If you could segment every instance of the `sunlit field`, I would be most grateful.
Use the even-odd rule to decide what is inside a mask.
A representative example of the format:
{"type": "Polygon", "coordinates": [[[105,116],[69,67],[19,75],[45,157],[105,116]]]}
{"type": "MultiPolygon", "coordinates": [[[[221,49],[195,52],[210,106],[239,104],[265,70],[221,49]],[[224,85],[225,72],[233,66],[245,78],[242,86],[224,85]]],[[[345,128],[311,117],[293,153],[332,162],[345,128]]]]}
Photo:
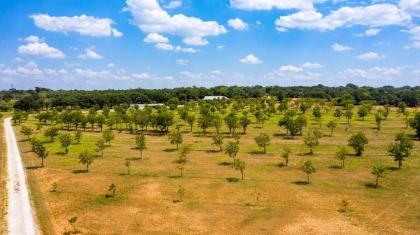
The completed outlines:
{"type": "MultiPolygon", "coordinates": [[[[381,131],[376,130],[374,113],[377,107],[363,120],[357,117],[355,106],[350,129],[345,131],[347,120],[343,117],[333,118],[334,109],[323,111],[321,130],[324,135],[311,156],[303,140],[308,129],[319,128],[319,124],[312,118],[312,110],[307,110],[308,126],[303,129],[304,135],[292,139],[286,136],[286,130],[277,124],[283,115],[278,112],[263,124],[257,123],[254,116],[250,115],[252,122],[247,129],[247,134],[240,134],[238,158],[245,161],[244,180],[241,180],[241,172],[231,166],[232,159],[211,142],[215,128],[209,128],[206,135],[195,125],[191,134],[187,124],[179,120],[178,113],[175,118],[182,125],[183,145],[190,145],[192,150],[188,155],[182,177],[176,161],[178,154],[175,144],[170,144],[168,136],[152,129],[145,131],[147,147],[140,160],[140,151],[135,148],[136,133],[114,130],[115,139],[105,148],[103,156],[95,151],[95,143],[103,137],[99,128],[84,131],[80,144],[71,144],[67,156],[57,137],[53,143],[42,133],[51,123],[36,131],[37,121],[33,114],[23,123],[15,126],[27,170],[32,196],[42,230],[47,234],[61,234],[75,230],[83,234],[309,234],[416,234],[420,229],[420,143],[415,141],[411,156],[404,162],[401,170],[387,151],[388,145],[393,143],[396,132],[403,131],[414,138],[414,130],[406,126],[403,116],[392,108],[387,120],[383,120],[381,131]],[[360,131],[366,134],[369,142],[362,156],[356,157],[351,147],[347,147],[348,153],[344,168],[340,169],[341,161],[335,156],[339,146],[347,146],[349,136],[360,131]],[[20,132],[22,126],[30,126],[35,130],[34,135],[42,141],[49,152],[44,168],[40,167],[41,160],[32,152],[30,142],[20,132]],[[87,149],[97,156],[86,173],[85,166],[79,163],[79,154],[87,149]],[[371,174],[372,166],[382,163],[386,168],[385,177],[379,179],[379,188],[372,187],[376,177],[371,174]],[[261,133],[269,134],[271,141],[264,155],[253,139],[261,133]],[[310,183],[306,185],[307,175],[300,169],[304,160],[311,160],[316,170],[310,177],[310,183]],[[280,153],[286,148],[290,148],[291,155],[287,168],[280,153]],[[326,123],[335,118],[339,124],[331,136],[326,123]],[[112,183],[116,186],[115,194],[108,190],[112,183]],[[73,217],[78,217],[73,227],[68,221],[73,217]],[[126,160],[130,161],[130,174],[126,165],[126,160]],[[343,208],[343,199],[347,202],[347,209],[343,208]]],[[[224,143],[235,140],[229,135],[227,127],[223,124],[224,143]]],[[[60,133],[67,132],[64,125],[60,133]]],[[[171,126],[169,131],[174,131],[176,126],[171,126]]]]}

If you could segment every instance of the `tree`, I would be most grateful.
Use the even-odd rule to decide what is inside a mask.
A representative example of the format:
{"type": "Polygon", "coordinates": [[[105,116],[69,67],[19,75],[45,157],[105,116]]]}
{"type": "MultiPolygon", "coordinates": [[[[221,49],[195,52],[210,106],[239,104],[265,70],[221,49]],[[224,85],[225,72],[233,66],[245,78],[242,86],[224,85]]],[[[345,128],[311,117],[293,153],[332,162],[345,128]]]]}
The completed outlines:
{"type": "Polygon", "coordinates": [[[179,145],[182,144],[183,140],[183,136],[182,135],[179,131],[175,131],[171,133],[168,138],[171,144],[175,144],[176,145],[176,149],[179,149],[179,145]]]}
{"type": "Polygon", "coordinates": [[[241,179],[244,180],[244,173],[245,165],[245,161],[244,161],[240,159],[235,159],[234,162],[234,168],[235,170],[239,170],[241,174],[241,179]]]}
{"type": "Polygon", "coordinates": [[[348,145],[352,147],[356,153],[356,156],[361,156],[363,153],[365,149],[365,147],[368,143],[368,140],[364,133],[360,132],[353,134],[348,141],[348,145]]]}
{"type": "Polygon", "coordinates": [[[410,123],[411,128],[415,129],[416,135],[417,138],[420,139],[420,112],[416,112],[413,118],[410,123]]]}
{"type": "Polygon", "coordinates": [[[327,126],[331,131],[330,135],[332,136],[333,134],[333,132],[337,126],[337,122],[333,120],[332,120],[328,122],[327,126]]]}
{"type": "Polygon", "coordinates": [[[371,174],[375,176],[376,178],[375,184],[375,188],[377,188],[379,185],[379,178],[384,178],[385,176],[385,167],[381,165],[377,165],[373,166],[371,174]]]}
{"type": "Polygon", "coordinates": [[[414,147],[413,142],[408,135],[403,132],[401,132],[397,134],[396,133],[395,142],[388,147],[388,153],[393,156],[394,156],[394,161],[399,163],[398,164],[399,170],[402,166],[403,161],[411,155],[411,151],[414,147]]]}
{"type": "Polygon", "coordinates": [[[243,130],[243,134],[246,134],[246,131],[248,126],[251,122],[251,121],[248,116],[244,114],[240,119],[240,122],[239,120],[241,127],[242,125],[243,130]]]}
{"type": "Polygon", "coordinates": [[[186,117],[185,121],[187,122],[190,127],[190,132],[194,131],[193,130],[193,126],[195,122],[196,118],[194,114],[188,114],[186,117]]]}
{"type": "Polygon", "coordinates": [[[61,147],[65,148],[65,154],[68,154],[68,147],[71,145],[72,141],[72,136],[70,134],[66,133],[61,135],[60,135],[59,139],[61,144],[61,147]]]}
{"type": "Polygon", "coordinates": [[[77,130],[74,135],[74,138],[77,144],[80,144],[82,136],[82,131],[78,130],[77,130]]]}
{"type": "Polygon", "coordinates": [[[288,148],[284,148],[286,149],[283,149],[281,156],[284,160],[285,162],[285,166],[287,167],[289,162],[289,158],[291,153],[291,150],[288,148]]]}
{"type": "Polygon", "coordinates": [[[213,146],[214,145],[219,147],[219,151],[223,151],[223,135],[219,134],[215,134],[212,138],[213,142],[213,146]]]}
{"type": "Polygon", "coordinates": [[[106,119],[104,115],[97,115],[96,119],[96,123],[97,123],[99,127],[101,132],[102,132],[103,128],[104,123],[105,125],[106,119]]]}
{"type": "Polygon", "coordinates": [[[344,168],[345,166],[345,162],[347,155],[347,150],[345,146],[341,146],[343,147],[340,147],[336,153],[336,157],[341,161],[342,165],[341,167],[344,168]]]}
{"type": "Polygon", "coordinates": [[[95,158],[94,155],[89,152],[85,150],[84,152],[80,153],[79,158],[79,163],[85,165],[86,165],[86,171],[89,172],[89,166],[93,163],[95,158]]]}
{"type": "Polygon", "coordinates": [[[44,167],[44,160],[49,154],[49,152],[47,152],[45,147],[39,142],[35,145],[34,150],[34,151],[36,154],[41,160],[41,167],[44,167]]]}
{"type": "Polygon", "coordinates": [[[178,188],[177,193],[179,198],[179,202],[182,202],[185,195],[185,190],[186,192],[185,188],[180,185],[178,188]]]}
{"type": "Polygon", "coordinates": [[[369,108],[365,105],[361,105],[363,106],[360,106],[357,112],[358,116],[364,120],[365,118],[369,113],[369,108]]]}
{"type": "Polygon", "coordinates": [[[310,150],[309,154],[312,155],[313,155],[313,149],[317,146],[319,145],[319,136],[318,136],[313,132],[309,132],[305,138],[304,139],[304,143],[310,150]]]}
{"type": "Polygon", "coordinates": [[[21,133],[26,136],[27,136],[28,141],[29,140],[31,135],[33,134],[33,129],[29,127],[25,126],[22,126],[20,132],[21,133]]]}
{"type": "Polygon", "coordinates": [[[107,131],[103,132],[103,140],[104,138],[105,142],[108,142],[108,145],[111,145],[111,142],[115,137],[112,130],[105,130],[107,131]]]}
{"type": "Polygon", "coordinates": [[[339,120],[343,114],[342,110],[340,108],[336,108],[334,112],[334,117],[338,118],[339,120]]]}
{"type": "Polygon", "coordinates": [[[73,231],[72,231],[75,235],[77,232],[76,227],[77,217],[75,216],[73,217],[71,217],[68,221],[69,223],[72,227],[73,231]]]}
{"type": "Polygon", "coordinates": [[[347,120],[347,124],[346,131],[350,128],[350,122],[353,116],[353,112],[349,109],[350,110],[346,110],[344,114],[344,116],[345,116],[347,120]]]}
{"type": "Polygon", "coordinates": [[[390,108],[389,104],[386,104],[384,107],[383,113],[382,113],[385,121],[386,120],[387,120],[388,117],[390,112],[390,108]]]}
{"type": "Polygon", "coordinates": [[[109,194],[111,195],[107,194],[111,197],[115,197],[117,186],[116,188],[116,184],[113,183],[109,186],[108,191],[108,192],[112,194],[109,194]]]}
{"type": "Polygon", "coordinates": [[[178,169],[180,169],[180,176],[183,177],[183,172],[185,165],[187,162],[187,156],[190,152],[191,151],[191,147],[186,145],[183,145],[178,151],[178,156],[176,162],[178,165],[178,169]]]}
{"type": "Polygon", "coordinates": [[[214,114],[212,120],[212,126],[215,127],[216,131],[216,133],[219,133],[221,128],[223,124],[223,120],[221,116],[218,114],[214,114]]]}
{"type": "Polygon", "coordinates": [[[302,165],[301,169],[307,176],[307,184],[311,183],[310,182],[310,174],[312,174],[316,172],[316,170],[312,162],[313,161],[306,160],[308,161],[305,161],[302,165]]]}
{"type": "Polygon", "coordinates": [[[232,112],[226,116],[224,120],[229,130],[229,133],[233,135],[234,134],[236,129],[239,125],[238,119],[236,113],[232,112]]]}
{"type": "Polygon", "coordinates": [[[321,119],[322,115],[321,108],[319,106],[315,106],[313,109],[313,113],[312,114],[314,118],[319,124],[320,128],[321,126],[321,119]]]}
{"type": "Polygon", "coordinates": [[[44,135],[45,137],[49,137],[51,140],[51,142],[54,142],[56,135],[57,137],[59,133],[59,129],[55,127],[51,127],[49,128],[44,131],[44,135]]]}
{"type": "Polygon", "coordinates": [[[140,134],[136,136],[136,148],[139,149],[140,153],[140,159],[144,158],[143,157],[143,152],[146,148],[146,139],[144,134],[140,134]]]}
{"type": "Polygon", "coordinates": [[[130,171],[131,161],[127,159],[126,159],[124,163],[124,164],[127,168],[127,174],[130,175],[130,171]]]}
{"type": "Polygon", "coordinates": [[[32,152],[35,152],[35,149],[38,144],[41,144],[41,141],[38,139],[34,137],[33,136],[30,140],[30,143],[32,148],[32,152]]]}
{"type": "Polygon", "coordinates": [[[265,134],[266,133],[261,133],[259,136],[255,137],[255,141],[257,145],[261,148],[262,148],[264,154],[266,154],[266,150],[267,148],[270,144],[270,139],[269,135],[265,134]]]}
{"type": "Polygon", "coordinates": [[[239,151],[239,146],[238,142],[231,141],[227,143],[225,147],[225,154],[226,154],[230,155],[228,156],[234,159],[235,161],[236,156],[239,151]]]}
{"type": "Polygon", "coordinates": [[[378,112],[379,113],[375,113],[375,120],[377,129],[379,132],[381,128],[381,124],[383,120],[383,119],[382,115],[378,112]]]}
{"type": "Polygon", "coordinates": [[[105,144],[105,140],[103,139],[98,140],[95,144],[96,148],[96,152],[101,152],[101,157],[103,157],[104,153],[104,149],[106,148],[105,144]]]}

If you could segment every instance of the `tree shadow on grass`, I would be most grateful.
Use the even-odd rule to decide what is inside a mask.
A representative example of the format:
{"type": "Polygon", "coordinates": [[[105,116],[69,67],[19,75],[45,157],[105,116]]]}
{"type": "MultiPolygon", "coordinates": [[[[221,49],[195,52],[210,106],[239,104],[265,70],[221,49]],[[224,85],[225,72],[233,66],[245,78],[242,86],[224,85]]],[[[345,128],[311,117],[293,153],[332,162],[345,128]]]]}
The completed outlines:
{"type": "Polygon", "coordinates": [[[171,179],[174,179],[183,178],[179,175],[169,175],[171,176],[166,176],[171,179]]]}
{"type": "Polygon", "coordinates": [[[83,169],[76,169],[72,171],[72,173],[77,174],[81,174],[88,173],[88,171],[83,169]]]}
{"type": "Polygon", "coordinates": [[[335,165],[330,165],[329,168],[332,169],[342,169],[344,168],[340,165],[336,165],[334,164],[335,165]]]}
{"type": "Polygon", "coordinates": [[[219,162],[218,165],[225,166],[231,166],[232,164],[232,162],[228,162],[224,161],[223,162],[219,162]]]}
{"type": "Polygon", "coordinates": [[[206,150],[207,153],[218,153],[222,151],[219,150],[206,150]]]}
{"type": "Polygon", "coordinates": [[[248,152],[252,155],[265,155],[265,153],[263,151],[259,150],[254,150],[250,152],[248,152]]]}
{"type": "Polygon", "coordinates": [[[127,158],[124,159],[131,161],[135,161],[144,160],[142,158],[138,157],[131,157],[127,158]]]}
{"type": "Polygon", "coordinates": [[[40,168],[44,168],[43,167],[39,165],[37,166],[31,166],[25,167],[25,169],[30,170],[35,170],[40,168]]]}
{"type": "Polygon", "coordinates": [[[286,167],[286,164],[284,163],[280,163],[275,165],[278,166],[276,167],[282,168],[286,167]]]}
{"type": "Polygon", "coordinates": [[[306,181],[303,181],[300,180],[296,181],[291,182],[296,185],[308,185],[310,184],[306,181]]]}
{"type": "Polygon", "coordinates": [[[401,169],[399,168],[394,166],[390,166],[389,168],[388,166],[388,170],[393,171],[397,171],[401,169]]]}
{"type": "Polygon", "coordinates": [[[162,151],[167,152],[174,152],[178,150],[175,148],[167,148],[162,151]]]}
{"type": "Polygon", "coordinates": [[[235,183],[239,181],[239,179],[234,177],[229,177],[225,179],[230,183],[235,183]]]}
{"type": "Polygon", "coordinates": [[[366,182],[368,183],[365,183],[365,187],[370,188],[376,189],[381,187],[378,185],[377,187],[374,183],[370,182],[366,182]]]}

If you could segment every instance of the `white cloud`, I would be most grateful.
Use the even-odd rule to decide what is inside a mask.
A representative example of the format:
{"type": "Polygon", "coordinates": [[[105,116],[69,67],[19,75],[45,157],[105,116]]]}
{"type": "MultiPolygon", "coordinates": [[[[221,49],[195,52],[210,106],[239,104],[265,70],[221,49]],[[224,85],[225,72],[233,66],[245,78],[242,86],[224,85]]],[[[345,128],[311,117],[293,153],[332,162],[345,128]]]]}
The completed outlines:
{"type": "Polygon", "coordinates": [[[296,73],[301,72],[304,70],[301,68],[296,66],[290,65],[284,65],[286,66],[281,66],[278,71],[280,72],[287,73],[296,73]]]}
{"type": "Polygon", "coordinates": [[[334,43],[331,47],[334,51],[341,52],[349,50],[351,50],[351,48],[347,46],[336,43],[334,43]]]}
{"type": "Polygon", "coordinates": [[[174,50],[174,46],[172,44],[166,43],[157,43],[155,46],[156,48],[161,50],[172,51],[174,50]]]}
{"type": "Polygon", "coordinates": [[[325,16],[321,13],[314,10],[302,11],[285,16],[282,16],[277,19],[275,23],[276,27],[281,31],[292,28],[305,29],[314,29],[323,31],[328,30],[334,30],[341,27],[347,27],[355,25],[360,25],[372,27],[377,27],[393,25],[405,25],[411,21],[411,16],[396,6],[391,4],[377,4],[364,7],[343,7],[331,12],[330,14],[325,16]]]}
{"type": "Polygon", "coordinates": [[[176,63],[181,66],[186,66],[189,62],[189,60],[183,59],[180,59],[176,60],[176,63]]]}
{"type": "Polygon", "coordinates": [[[116,67],[115,66],[115,64],[113,63],[109,63],[108,62],[107,67],[112,68],[116,67]]]}
{"type": "Polygon", "coordinates": [[[45,30],[53,32],[59,32],[63,33],[76,32],[82,35],[99,37],[108,36],[121,37],[123,34],[116,29],[112,27],[113,21],[108,18],[95,18],[97,17],[83,15],[79,16],[62,16],[58,17],[45,14],[36,14],[29,16],[33,19],[36,26],[45,30]]]}
{"type": "Polygon", "coordinates": [[[303,64],[302,67],[312,69],[316,69],[323,68],[324,66],[318,63],[315,63],[307,62],[303,64]]]}
{"type": "Polygon", "coordinates": [[[420,25],[409,30],[410,37],[411,43],[411,45],[410,46],[414,48],[420,48],[420,25]]]}
{"type": "Polygon", "coordinates": [[[250,54],[240,60],[241,63],[248,64],[260,64],[263,62],[260,59],[252,54],[250,54]]]}
{"type": "Polygon", "coordinates": [[[369,36],[374,36],[378,35],[381,31],[381,29],[373,28],[371,29],[369,29],[365,31],[365,35],[371,37],[369,36]]]}
{"type": "Polygon", "coordinates": [[[414,16],[420,17],[420,0],[401,0],[399,3],[400,8],[407,12],[408,13],[414,16]]]}
{"type": "Polygon", "coordinates": [[[229,19],[228,21],[228,25],[234,29],[237,30],[247,30],[248,28],[248,24],[244,22],[239,18],[234,18],[236,19],[229,19]]]}
{"type": "Polygon", "coordinates": [[[349,79],[359,78],[360,79],[386,79],[395,78],[395,77],[400,75],[401,73],[400,69],[398,68],[386,67],[372,67],[374,68],[362,69],[347,69],[340,73],[340,76],[349,79]]]}
{"type": "Polygon", "coordinates": [[[305,10],[312,9],[314,0],[230,0],[230,5],[234,8],[245,10],[270,10],[275,8],[278,9],[296,9],[305,10]]]}
{"type": "Polygon", "coordinates": [[[169,43],[158,43],[154,45],[156,46],[155,47],[160,50],[169,51],[177,52],[192,53],[196,53],[199,51],[193,48],[186,48],[179,46],[175,46],[169,43]]]}
{"type": "Polygon", "coordinates": [[[180,0],[174,0],[168,3],[168,4],[164,6],[164,8],[169,9],[174,9],[179,7],[182,6],[182,1],[180,0]]]}
{"type": "Polygon", "coordinates": [[[86,69],[76,68],[74,71],[74,72],[77,77],[86,78],[108,78],[112,77],[112,75],[110,71],[104,70],[98,71],[90,69],[86,69]]]}
{"type": "Polygon", "coordinates": [[[168,38],[161,35],[157,33],[149,33],[144,40],[144,42],[151,43],[169,43],[169,39],[168,38]]]}
{"type": "Polygon", "coordinates": [[[89,48],[87,48],[85,49],[85,53],[80,55],[79,54],[79,58],[86,59],[102,59],[103,57],[99,54],[97,53],[93,47],[89,48]]]}
{"type": "Polygon", "coordinates": [[[377,53],[373,52],[366,52],[368,53],[364,53],[357,56],[357,57],[359,60],[368,61],[373,60],[380,59],[382,56],[377,53]]]}
{"type": "Polygon", "coordinates": [[[18,47],[18,53],[22,54],[29,55],[41,56],[47,58],[54,58],[61,59],[65,58],[65,54],[57,48],[51,47],[46,43],[45,42],[41,42],[39,38],[35,36],[30,36],[24,40],[28,42],[26,45],[23,45],[18,47]]]}
{"type": "Polygon", "coordinates": [[[183,42],[188,45],[197,46],[202,46],[207,45],[210,43],[207,40],[201,37],[187,37],[183,39],[183,42]]]}
{"type": "Polygon", "coordinates": [[[199,42],[198,44],[202,45],[206,44],[205,37],[222,35],[227,32],[224,26],[220,25],[215,21],[204,21],[199,18],[186,16],[182,14],[170,15],[164,10],[160,6],[157,0],[126,0],[127,5],[126,10],[130,12],[134,19],[133,20],[136,25],[143,31],[147,33],[165,33],[182,37],[184,39],[184,43],[189,43],[195,45],[199,42]]]}

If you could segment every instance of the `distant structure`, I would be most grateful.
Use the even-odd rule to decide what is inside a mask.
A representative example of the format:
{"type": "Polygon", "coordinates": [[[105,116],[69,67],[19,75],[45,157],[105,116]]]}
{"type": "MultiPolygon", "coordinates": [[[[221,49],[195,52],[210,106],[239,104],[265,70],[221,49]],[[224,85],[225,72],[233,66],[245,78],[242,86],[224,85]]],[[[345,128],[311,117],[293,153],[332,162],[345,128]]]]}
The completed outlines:
{"type": "Polygon", "coordinates": [[[163,107],[166,105],[161,103],[157,103],[155,104],[132,104],[131,103],[130,108],[133,108],[141,110],[145,109],[147,107],[157,108],[158,107],[163,107]]]}
{"type": "Polygon", "coordinates": [[[227,97],[223,96],[206,96],[202,99],[205,100],[219,100],[228,99],[227,97]]]}

